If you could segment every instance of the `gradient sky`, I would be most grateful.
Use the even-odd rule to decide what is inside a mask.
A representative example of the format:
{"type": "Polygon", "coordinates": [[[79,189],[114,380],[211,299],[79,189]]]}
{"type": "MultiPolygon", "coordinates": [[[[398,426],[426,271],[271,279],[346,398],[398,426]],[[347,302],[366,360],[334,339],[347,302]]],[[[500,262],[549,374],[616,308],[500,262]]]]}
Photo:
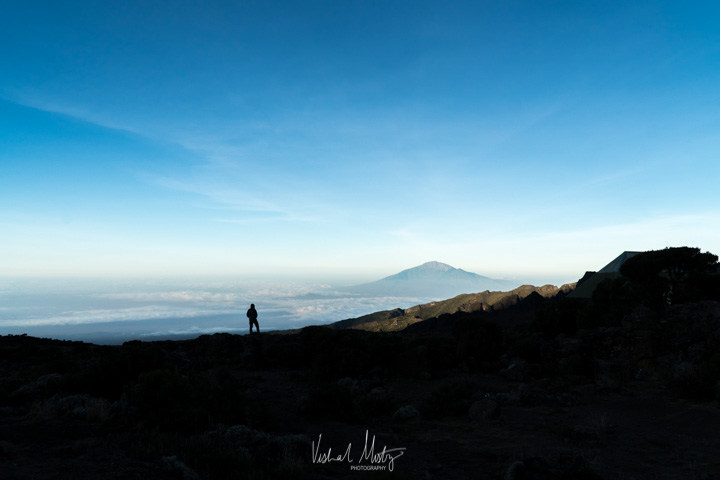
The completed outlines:
{"type": "Polygon", "coordinates": [[[574,281],[588,269],[598,269],[623,251],[689,245],[720,254],[720,6],[717,2],[455,1],[169,1],[35,2],[5,2],[0,20],[0,276],[351,274],[382,277],[433,259],[488,276],[544,277],[574,281]]]}

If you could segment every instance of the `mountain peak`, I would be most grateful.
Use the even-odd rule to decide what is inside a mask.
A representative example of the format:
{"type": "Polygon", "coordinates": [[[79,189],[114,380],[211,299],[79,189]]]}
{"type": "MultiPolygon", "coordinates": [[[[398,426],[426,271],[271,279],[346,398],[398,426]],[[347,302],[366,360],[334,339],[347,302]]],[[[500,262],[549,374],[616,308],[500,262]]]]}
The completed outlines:
{"type": "Polygon", "coordinates": [[[469,293],[490,290],[500,291],[508,289],[509,283],[493,279],[455,268],[447,264],[435,261],[431,261],[370,283],[348,287],[350,291],[369,295],[422,297],[447,298],[463,293],[469,293]]]}
{"type": "Polygon", "coordinates": [[[418,269],[433,271],[447,271],[456,270],[455,268],[447,264],[435,261],[429,261],[417,267],[413,268],[418,269]]]}

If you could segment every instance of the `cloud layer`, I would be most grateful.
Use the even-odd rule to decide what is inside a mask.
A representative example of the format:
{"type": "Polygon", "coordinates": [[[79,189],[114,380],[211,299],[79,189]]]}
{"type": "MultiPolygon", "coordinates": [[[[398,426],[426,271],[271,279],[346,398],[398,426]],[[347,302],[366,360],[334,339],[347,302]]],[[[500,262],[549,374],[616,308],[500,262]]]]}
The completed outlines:
{"type": "MultiPolygon", "coordinates": [[[[411,306],[429,300],[425,298],[377,297],[360,297],[344,294],[324,284],[284,283],[262,285],[233,282],[221,282],[180,289],[163,289],[161,285],[153,285],[153,291],[144,291],[131,285],[123,286],[127,291],[102,291],[100,284],[94,284],[93,291],[87,292],[82,282],[73,288],[72,282],[63,282],[54,286],[46,284],[42,292],[36,293],[37,284],[25,291],[19,286],[11,293],[0,293],[0,299],[12,300],[13,306],[0,308],[0,328],[16,330],[25,327],[42,330],[43,326],[57,332],[57,327],[71,327],[75,335],[82,334],[83,328],[89,331],[107,328],[111,323],[114,330],[126,330],[149,336],[202,333],[221,331],[245,331],[245,312],[250,303],[255,303],[260,313],[260,322],[264,329],[281,329],[328,323],[381,310],[411,306]],[[70,296],[73,300],[69,308],[65,302],[70,296]],[[46,305],[42,309],[32,306],[38,303],[46,305]],[[59,287],[63,293],[57,293],[59,287]]],[[[111,284],[106,288],[116,290],[119,286],[111,284]]]]}

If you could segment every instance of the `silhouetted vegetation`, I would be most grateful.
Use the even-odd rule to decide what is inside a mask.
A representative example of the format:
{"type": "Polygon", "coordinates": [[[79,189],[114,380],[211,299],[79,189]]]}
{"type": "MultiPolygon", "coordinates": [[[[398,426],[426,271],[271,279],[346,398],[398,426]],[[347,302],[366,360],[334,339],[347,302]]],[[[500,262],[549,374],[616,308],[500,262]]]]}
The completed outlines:
{"type": "Polygon", "coordinates": [[[503,342],[501,330],[497,324],[480,316],[460,312],[454,316],[452,331],[457,343],[457,357],[459,361],[466,362],[472,370],[490,370],[494,368],[493,361],[497,360],[502,352],[503,342]]]}
{"type": "Polygon", "coordinates": [[[629,258],[622,264],[619,277],[605,279],[596,286],[590,302],[573,299],[561,299],[555,302],[547,302],[539,308],[534,324],[535,328],[552,337],[560,333],[573,334],[579,329],[589,329],[603,327],[619,327],[624,317],[642,306],[661,313],[669,306],[706,300],[720,300],[720,276],[718,272],[718,256],[707,252],[703,253],[699,248],[679,247],[645,252],[629,258]]]}
{"type": "Polygon", "coordinates": [[[462,416],[467,415],[474,396],[479,390],[479,384],[471,380],[463,379],[448,381],[430,392],[421,404],[421,411],[424,416],[429,419],[433,419],[448,416],[462,416]]]}
{"type": "Polygon", "coordinates": [[[649,251],[628,259],[621,267],[621,274],[630,281],[633,291],[639,301],[643,301],[649,306],[659,307],[666,304],[675,304],[692,302],[708,298],[718,294],[708,287],[711,278],[715,277],[718,269],[718,256],[707,252],[703,254],[699,248],[680,247],[654,251],[649,251]]]}
{"type": "Polygon", "coordinates": [[[534,328],[548,335],[553,337],[559,334],[574,334],[578,328],[578,321],[582,314],[581,312],[586,308],[586,302],[581,300],[565,299],[547,302],[543,304],[538,308],[533,324],[534,328]]]}

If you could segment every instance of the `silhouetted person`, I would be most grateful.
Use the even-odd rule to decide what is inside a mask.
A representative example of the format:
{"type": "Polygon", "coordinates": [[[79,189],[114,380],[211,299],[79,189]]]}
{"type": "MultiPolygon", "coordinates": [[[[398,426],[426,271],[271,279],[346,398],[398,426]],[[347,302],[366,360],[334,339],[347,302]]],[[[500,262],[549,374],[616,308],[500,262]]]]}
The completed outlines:
{"type": "Polygon", "coordinates": [[[253,303],[250,308],[247,312],[247,316],[249,320],[249,326],[250,334],[252,334],[253,325],[255,325],[257,333],[259,333],[259,325],[257,319],[258,314],[253,303]]]}

